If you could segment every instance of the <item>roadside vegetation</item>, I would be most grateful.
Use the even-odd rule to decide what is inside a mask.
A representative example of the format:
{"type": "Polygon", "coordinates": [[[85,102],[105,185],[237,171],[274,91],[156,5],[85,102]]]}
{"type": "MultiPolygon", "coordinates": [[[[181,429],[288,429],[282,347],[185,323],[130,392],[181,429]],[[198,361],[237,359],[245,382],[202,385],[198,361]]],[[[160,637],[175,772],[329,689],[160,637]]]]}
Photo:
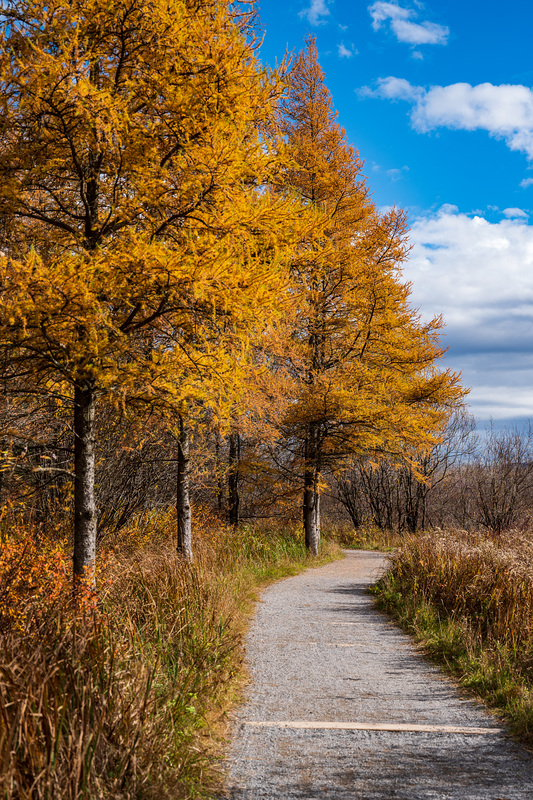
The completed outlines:
{"type": "Polygon", "coordinates": [[[371,523],[355,528],[347,521],[341,522],[334,524],[329,524],[327,528],[329,539],[333,539],[341,548],[363,550],[377,550],[385,552],[391,552],[405,541],[405,536],[403,532],[392,529],[381,528],[371,523]]]}
{"type": "Polygon", "coordinates": [[[353,523],[351,528],[339,524],[339,539],[346,547],[371,548],[390,552],[390,570],[373,590],[381,607],[390,613],[420,643],[426,653],[507,720],[515,733],[525,742],[533,745],[533,544],[531,511],[533,507],[533,434],[531,425],[499,430],[491,425],[483,432],[476,432],[473,420],[464,411],[453,416],[439,444],[419,461],[416,470],[386,460],[373,464],[364,459],[353,462],[350,469],[340,474],[333,484],[332,495],[353,523]]]}
{"type": "Polygon", "coordinates": [[[509,531],[496,535],[483,531],[435,530],[416,536],[409,536],[391,557],[391,569],[373,590],[381,607],[391,613],[404,629],[414,635],[427,654],[457,677],[462,685],[473,691],[508,721],[514,733],[529,745],[533,744],[533,542],[530,532],[509,531]]]}
{"type": "Polygon", "coordinates": [[[0,565],[1,626],[0,647],[0,797],[21,800],[125,798],[187,798],[208,796],[221,777],[219,762],[224,739],[227,711],[243,687],[242,635],[256,590],[266,582],[329,560],[340,552],[334,544],[325,544],[321,559],[308,557],[302,536],[290,529],[266,530],[248,526],[236,531],[207,517],[196,519],[196,562],[189,564],[179,557],[169,531],[176,524],[169,512],[154,514],[120,533],[120,541],[109,541],[101,554],[99,575],[100,595],[97,602],[91,593],[73,606],[70,585],[69,549],[63,541],[36,540],[27,530],[3,532],[0,565]]]}

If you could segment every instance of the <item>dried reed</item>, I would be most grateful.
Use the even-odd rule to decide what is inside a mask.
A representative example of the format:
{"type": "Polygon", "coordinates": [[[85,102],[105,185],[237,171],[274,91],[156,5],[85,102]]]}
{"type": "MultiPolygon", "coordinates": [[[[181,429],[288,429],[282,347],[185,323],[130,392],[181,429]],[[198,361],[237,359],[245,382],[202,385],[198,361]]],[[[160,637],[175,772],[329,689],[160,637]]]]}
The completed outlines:
{"type": "Polygon", "coordinates": [[[134,800],[209,796],[217,776],[217,752],[213,737],[237,689],[236,678],[241,676],[241,642],[246,609],[259,582],[288,573],[309,563],[299,537],[288,531],[267,532],[248,528],[234,532],[206,516],[197,519],[195,564],[181,562],[167,533],[174,523],[168,513],[145,517],[113,543],[105,558],[98,603],[75,610],[70,600],[65,549],[62,543],[36,543],[25,531],[11,532],[5,538],[0,563],[0,595],[5,600],[0,621],[0,798],[23,800],[134,800]],[[40,560],[39,552],[54,555],[40,560]]]}
{"type": "Polygon", "coordinates": [[[382,605],[391,610],[404,626],[416,635],[430,653],[459,676],[463,684],[473,688],[492,705],[505,713],[516,731],[529,742],[533,742],[533,540],[523,533],[511,532],[493,538],[485,534],[440,530],[408,538],[391,558],[391,569],[375,589],[382,605]]]}

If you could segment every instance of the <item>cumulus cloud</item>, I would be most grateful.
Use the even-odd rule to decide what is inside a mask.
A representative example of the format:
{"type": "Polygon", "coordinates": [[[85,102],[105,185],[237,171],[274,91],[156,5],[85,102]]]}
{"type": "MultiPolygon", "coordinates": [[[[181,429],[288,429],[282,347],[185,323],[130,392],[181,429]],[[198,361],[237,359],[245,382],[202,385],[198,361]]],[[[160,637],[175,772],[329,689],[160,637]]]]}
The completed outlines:
{"type": "Polygon", "coordinates": [[[413,9],[402,7],[396,3],[379,0],[371,5],[368,9],[372,18],[372,28],[377,31],[387,24],[398,41],[414,45],[429,44],[446,44],[449,33],[449,28],[428,21],[416,22],[411,20],[418,18],[418,12],[413,9]]]}
{"type": "Polygon", "coordinates": [[[520,186],[523,188],[527,188],[532,185],[533,185],[533,178],[525,178],[520,182],[520,186]]]}
{"type": "Polygon", "coordinates": [[[324,17],[330,16],[330,11],[327,5],[327,0],[311,0],[311,5],[307,8],[302,10],[299,14],[300,17],[306,18],[311,25],[318,25],[324,22],[324,17]]]}
{"type": "Polygon", "coordinates": [[[405,100],[412,104],[411,122],[414,129],[420,132],[427,132],[440,127],[473,131],[484,130],[495,137],[504,139],[510,149],[522,152],[533,160],[533,91],[528,87],[521,85],[495,85],[488,83],[473,86],[467,83],[458,83],[446,86],[433,86],[428,89],[410,84],[407,80],[391,76],[379,79],[375,89],[364,87],[362,94],[392,100],[405,100]]]}
{"type": "Polygon", "coordinates": [[[533,226],[528,225],[521,209],[507,209],[511,217],[494,224],[481,217],[458,213],[456,207],[448,206],[431,216],[419,218],[411,227],[412,253],[405,270],[405,278],[413,283],[412,300],[426,318],[443,312],[446,324],[442,343],[450,348],[446,358],[447,365],[462,372],[464,384],[473,388],[469,400],[473,413],[484,418],[507,419],[533,415],[533,226]]]}

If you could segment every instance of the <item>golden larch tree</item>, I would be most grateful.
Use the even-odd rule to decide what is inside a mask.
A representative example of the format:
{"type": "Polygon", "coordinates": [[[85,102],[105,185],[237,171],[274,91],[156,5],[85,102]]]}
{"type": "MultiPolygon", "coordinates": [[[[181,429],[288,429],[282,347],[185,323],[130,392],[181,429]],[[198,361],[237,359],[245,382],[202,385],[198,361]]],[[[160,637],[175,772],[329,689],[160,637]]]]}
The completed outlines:
{"type": "Polygon", "coordinates": [[[253,10],[237,9],[225,0],[120,0],[111,4],[105,0],[17,0],[3,9],[0,34],[0,210],[3,218],[0,297],[0,343],[4,376],[28,393],[52,396],[72,411],[74,436],[74,577],[93,576],[96,534],[94,427],[95,404],[101,396],[123,406],[130,398],[185,412],[192,398],[209,404],[209,383],[226,369],[232,342],[219,333],[230,320],[232,337],[244,336],[260,312],[267,316],[284,284],[283,266],[295,222],[296,204],[273,196],[263,188],[271,182],[274,160],[260,132],[262,118],[269,114],[278,90],[275,79],[257,65],[252,30],[253,10]]]}
{"type": "Polygon", "coordinates": [[[303,516],[306,544],[316,554],[320,538],[320,495],[323,476],[355,454],[388,452],[400,459],[405,452],[431,445],[438,437],[449,408],[463,395],[456,375],[438,368],[436,361],[442,353],[438,343],[439,318],[425,325],[409,303],[409,286],[402,282],[400,268],[408,253],[405,213],[396,209],[381,214],[371,200],[357,152],[347,144],[344,130],[339,126],[317,57],[316,41],[309,37],[306,50],[296,57],[289,76],[290,90],[280,123],[291,160],[282,188],[296,193],[317,215],[316,227],[293,263],[293,274],[299,295],[299,314],[293,336],[298,349],[291,365],[301,387],[295,402],[290,406],[285,422],[287,436],[299,442],[299,470],[303,485],[303,516]]]}

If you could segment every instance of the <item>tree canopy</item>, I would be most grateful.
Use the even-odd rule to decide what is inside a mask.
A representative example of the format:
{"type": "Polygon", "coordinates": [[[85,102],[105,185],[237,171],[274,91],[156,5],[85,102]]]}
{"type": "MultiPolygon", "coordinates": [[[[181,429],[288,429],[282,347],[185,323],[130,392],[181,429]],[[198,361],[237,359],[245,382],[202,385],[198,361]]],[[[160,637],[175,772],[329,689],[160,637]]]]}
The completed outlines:
{"type": "Polygon", "coordinates": [[[381,214],[370,199],[358,154],[346,141],[344,130],[339,126],[318,60],[315,40],[309,37],[306,50],[296,57],[291,71],[289,96],[283,105],[280,124],[291,159],[283,184],[287,191],[296,191],[304,204],[315,207],[318,217],[314,234],[293,263],[293,276],[299,291],[299,311],[293,336],[298,344],[298,354],[292,363],[301,388],[286,417],[287,434],[298,437],[303,484],[303,514],[307,545],[316,553],[319,539],[319,500],[321,476],[326,470],[341,466],[351,454],[390,452],[399,457],[415,447],[430,447],[439,435],[450,408],[462,397],[457,375],[439,368],[436,362],[443,352],[438,343],[439,317],[424,325],[409,303],[410,287],[402,281],[401,266],[409,252],[405,213],[396,209],[381,214]]]}
{"type": "Polygon", "coordinates": [[[26,0],[10,5],[3,18],[0,45],[0,90],[3,106],[0,155],[0,209],[5,225],[3,241],[1,347],[6,357],[5,377],[18,380],[18,391],[53,393],[74,407],[75,447],[75,573],[81,575],[93,565],[96,524],[93,440],[94,402],[103,393],[122,403],[132,397],[179,408],[191,398],[208,397],[210,381],[228,369],[233,341],[255,328],[259,308],[265,325],[284,284],[282,261],[301,222],[295,204],[266,191],[275,164],[260,129],[279,92],[275,79],[258,65],[248,25],[250,17],[217,0],[192,5],[178,0],[169,3],[129,0],[111,5],[103,0],[48,3],[26,0]]]}
{"type": "Polygon", "coordinates": [[[274,441],[276,425],[294,452],[293,467],[303,486],[304,524],[308,546],[316,553],[319,536],[319,501],[323,477],[355,454],[405,453],[434,444],[451,408],[462,397],[457,376],[438,368],[440,319],[424,325],[409,303],[409,287],[402,282],[400,267],[408,254],[405,213],[397,209],[381,214],[371,200],[360,160],[339,126],[311,38],[286,76],[264,69],[258,60],[253,5],[237,7],[224,0],[120,0],[112,5],[105,0],[17,0],[4,9],[0,27],[0,216],[0,347],[5,390],[24,404],[44,397],[71,420],[74,444],[74,576],[93,580],[97,519],[95,491],[95,415],[99,402],[116,409],[155,409],[178,439],[178,517],[185,528],[188,503],[189,422],[209,417],[220,431],[261,430],[259,416],[268,417],[268,439],[274,441]]]}

